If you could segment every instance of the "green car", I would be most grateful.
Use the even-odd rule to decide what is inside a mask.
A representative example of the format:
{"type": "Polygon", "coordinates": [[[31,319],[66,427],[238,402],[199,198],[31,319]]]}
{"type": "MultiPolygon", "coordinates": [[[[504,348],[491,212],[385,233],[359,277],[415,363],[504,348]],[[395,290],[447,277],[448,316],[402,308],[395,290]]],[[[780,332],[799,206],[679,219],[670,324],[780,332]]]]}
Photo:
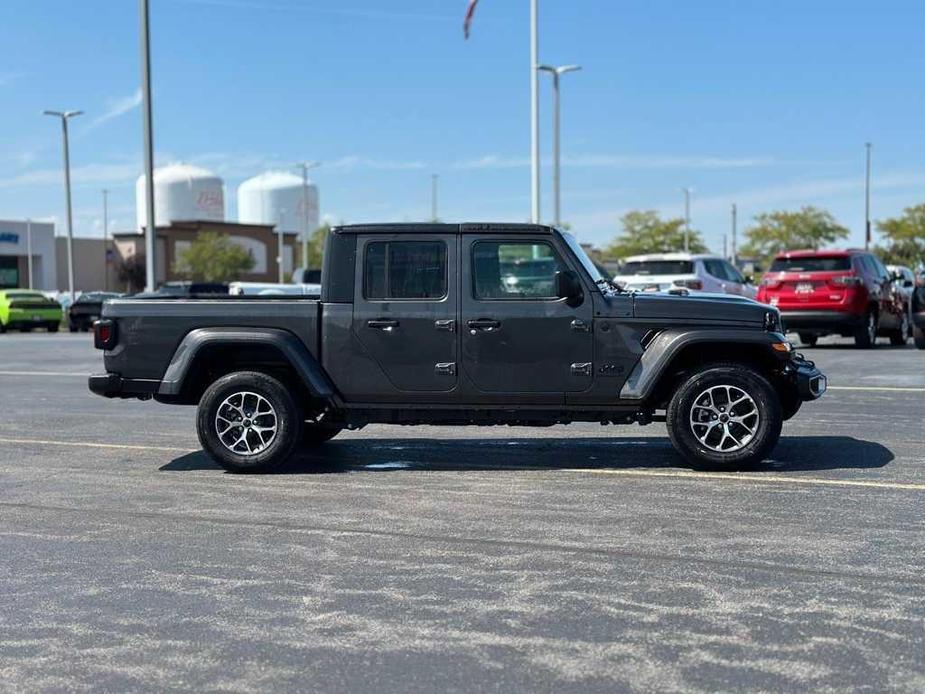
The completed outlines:
{"type": "Polygon", "coordinates": [[[0,334],[8,329],[18,328],[25,333],[36,327],[44,327],[50,332],[57,332],[63,316],[63,309],[57,301],[47,298],[41,293],[36,291],[17,289],[11,290],[0,290],[0,334]]]}

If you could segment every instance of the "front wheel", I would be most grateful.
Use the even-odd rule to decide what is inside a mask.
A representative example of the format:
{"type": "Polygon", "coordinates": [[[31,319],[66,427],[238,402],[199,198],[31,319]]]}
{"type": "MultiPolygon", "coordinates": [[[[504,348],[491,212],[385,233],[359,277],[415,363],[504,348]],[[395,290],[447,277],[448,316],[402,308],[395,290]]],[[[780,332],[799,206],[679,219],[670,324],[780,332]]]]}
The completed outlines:
{"type": "Polygon", "coordinates": [[[301,408],[284,385],[274,377],[258,372],[241,371],[224,376],[213,383],[202,396],[197,413],[197,432],[204,449],[219,465],[232,472],[267,472],[283,464],[291,455],[301,440],[304,416],[301,408]]]}
{"type": "Polygon", "coordinates": [[[783,417],[781,404],[778,394],[764,376],[752,368],[744,365],[727,363],[706,366],[687,378],[674,394],[667,411],[667,423],[670,440],[676,449],[697,469],[729,470],[746,468],[762,461],[776,445],[781,432],[783,417]]]}
{"type": "Polygon", "coordinates": [[[864,318],[863,324],[857,328],[854,335],[855,346],[862,349],[869,349],[875,346],[878,329],[877,322],[877,317],[874,311],[868,311],[864,318]]]}
{"type": "Polygon", "coordinates": [[[892,346],[905,346],[908,339],[910,321],[908,315],[904,312],[902,316],[900,327],[896,330],[890,333],[890,341],[892,346]]]}

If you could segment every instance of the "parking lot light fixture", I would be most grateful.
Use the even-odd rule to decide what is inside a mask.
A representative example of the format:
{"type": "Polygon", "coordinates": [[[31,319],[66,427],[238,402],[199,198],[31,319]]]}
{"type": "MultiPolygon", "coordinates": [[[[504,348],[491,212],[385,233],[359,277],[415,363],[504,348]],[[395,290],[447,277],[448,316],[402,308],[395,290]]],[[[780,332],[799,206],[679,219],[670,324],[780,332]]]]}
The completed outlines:
{"type": "Polygon", "coordinates": [[[561,226],[561,192],[560,185],[561,177],[560,172],[561,168],[560,145],[561,134],[560,77],[567,73],[583,69],[578,65],[567,65],[561,66],[539,65],[538,70],[547,72],[552,76],[553,92],[553,153],[554,175],[553,179],[554,191],[554,225],[561,226]]]}
{"type": "Polygon", "coordinates": [[[75,298],[74,275],[73,244],[72,211],[70,173],[68,123],[69,119],[81,115],[83,111],[59,111],[45,110],[42,114],[59,118],[62,124],[63,144],[63,157],[66,209],[67,254],[68,272],[68,289],[72,303],[75,298]]]}

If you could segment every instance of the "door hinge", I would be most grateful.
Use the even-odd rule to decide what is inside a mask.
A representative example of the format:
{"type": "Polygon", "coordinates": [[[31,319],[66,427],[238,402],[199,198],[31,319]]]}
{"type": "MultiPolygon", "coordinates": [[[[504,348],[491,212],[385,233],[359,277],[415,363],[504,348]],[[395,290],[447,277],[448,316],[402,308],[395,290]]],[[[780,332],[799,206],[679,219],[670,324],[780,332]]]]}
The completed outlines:
{"type": "Polygon", "coordinates": [[[435,374],[438,375],[456,376],[456,362],[449,362],[447,363],[435,363],[435,374]]]}
{"type": "Polygon", "coordinates": [[[578,376],[592,376],[593,363],[589,362],[584,363],[573,363],[571,366],[571,374],[578,376]]]}

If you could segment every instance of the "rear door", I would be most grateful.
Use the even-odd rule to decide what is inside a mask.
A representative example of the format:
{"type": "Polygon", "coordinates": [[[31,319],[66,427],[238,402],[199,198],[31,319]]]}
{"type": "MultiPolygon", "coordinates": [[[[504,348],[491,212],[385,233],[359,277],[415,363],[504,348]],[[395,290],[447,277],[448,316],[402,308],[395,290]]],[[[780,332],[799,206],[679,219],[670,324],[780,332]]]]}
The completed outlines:
{"type": "Polygon", "coordinates": [[[357,241],[357,262],[361,268],[356,277],[352,330],[364,353],[346,357],[371,359],[376,366],[365,363],[357,367],[370,374],[365,380],[362,401],[393,401],[401,394],[423,394],[427,401],[448,402],[457,384],[457,323],[458,298],[457,285],[449,280],[457,275],[448,269],[456,267],[458,236],[414,233],[401,235],[359,235],[357,241]]]}
{"type": "Polygon", "coordinates": [[[461,249],[462,264],[461,333],[462,362],[465,378],[461,383],[465,398],[474,402],[502,403],[509,402],[546,404],[565,402],[565,394],[584,391],[591,387],[593,376],[592,300],[587,286],[582,304],[573,308],[555,296],[555,273],[560,270],[579,270],[568,265],[567,256],[551,236],[514,235],[510,237],[463,235],[461,249]]]}

